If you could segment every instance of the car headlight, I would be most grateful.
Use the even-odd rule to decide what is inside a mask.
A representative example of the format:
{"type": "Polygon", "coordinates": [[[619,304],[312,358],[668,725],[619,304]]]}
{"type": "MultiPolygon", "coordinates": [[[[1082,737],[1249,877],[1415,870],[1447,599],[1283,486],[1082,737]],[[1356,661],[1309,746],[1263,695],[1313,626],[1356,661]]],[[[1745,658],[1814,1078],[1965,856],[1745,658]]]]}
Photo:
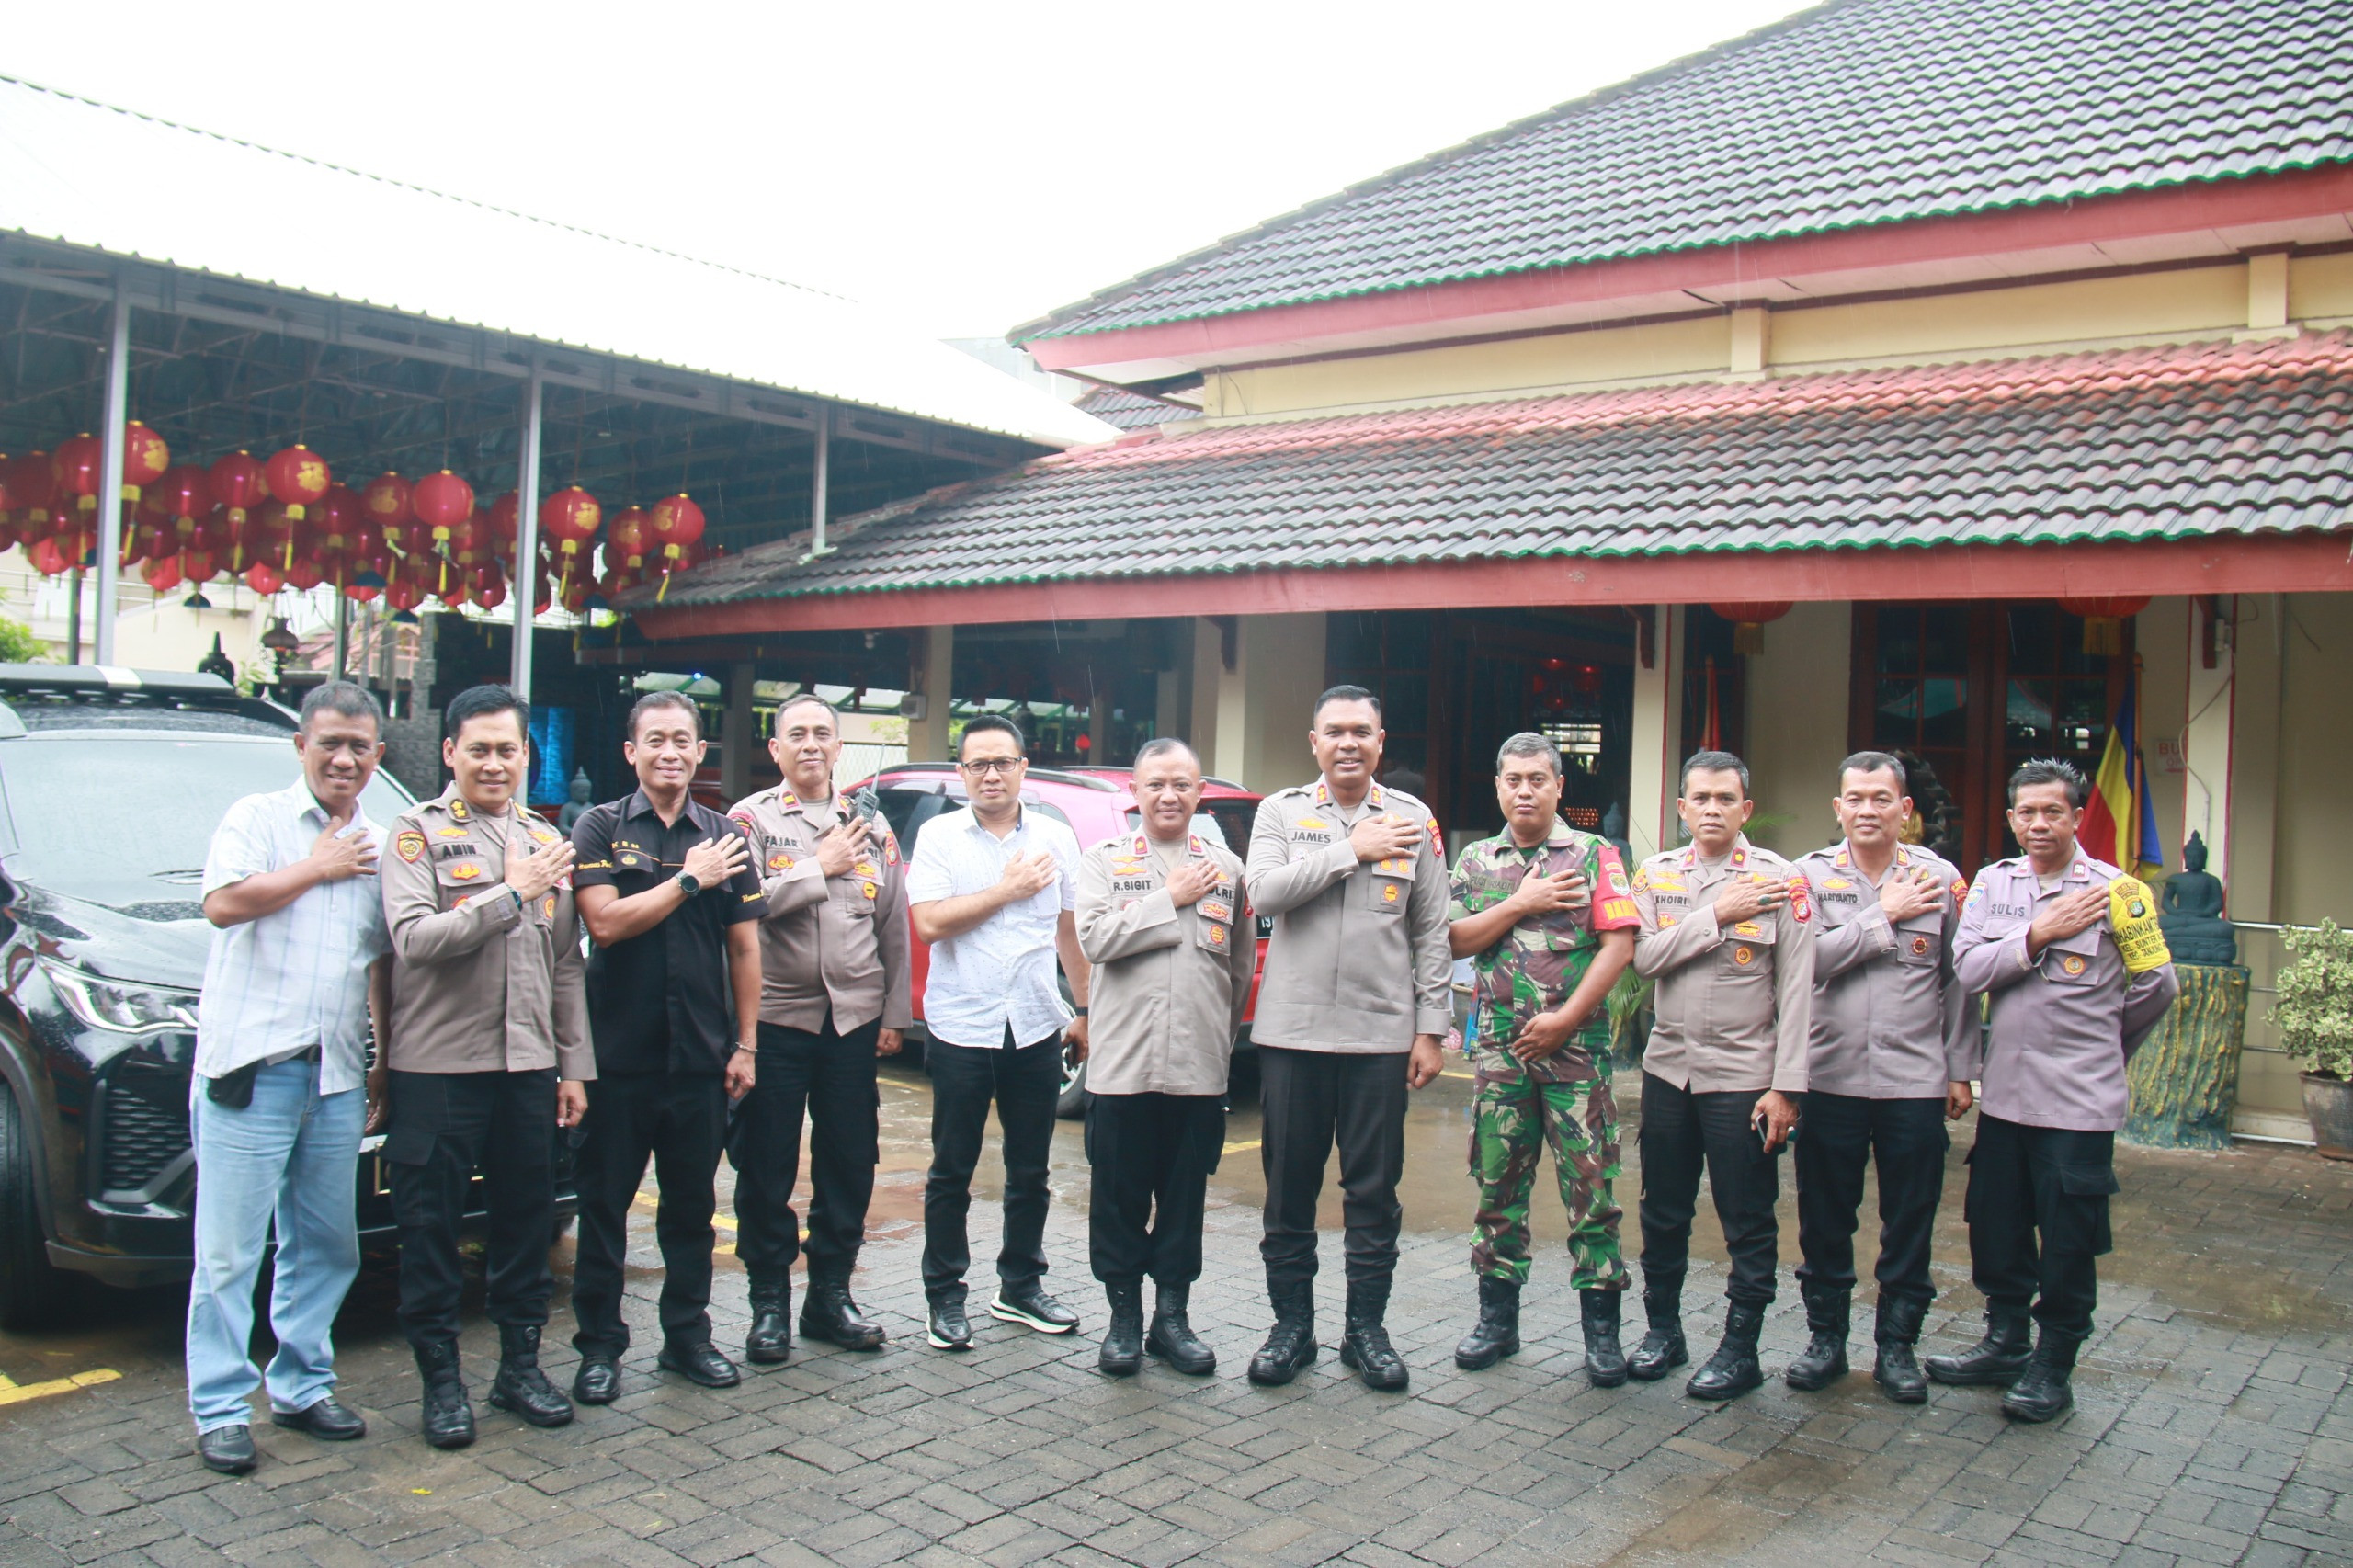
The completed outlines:
{"type": "Polygon", "coordinates": [[[127,1035],[144,1035],[177,1031],[193,1031],[197,1026],[198,993],[183,989],[131,984],[106,980],[45,959],[40,966],[51,986],[72,1014],[85,1027],[127,1035]]]}

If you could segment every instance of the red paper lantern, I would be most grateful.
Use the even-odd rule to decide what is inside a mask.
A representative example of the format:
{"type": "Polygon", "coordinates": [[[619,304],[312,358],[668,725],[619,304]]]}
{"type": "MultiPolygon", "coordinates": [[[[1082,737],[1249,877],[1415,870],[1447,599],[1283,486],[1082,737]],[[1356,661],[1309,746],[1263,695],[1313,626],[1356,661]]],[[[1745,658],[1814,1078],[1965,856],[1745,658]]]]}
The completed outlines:
{"type": "Polygon", "coordinates": [[[57,490],[49,453],[36,450],[7,464],[6,483],[9,506],[19,512],[18,537],[28,541],[45,536],[51,520],[50,512],[57,490]]]}
{"type": "Polygon", "coordinates": [[[453,529],[471,516],[474,503],[473,490],[465,480],[446,469],[419,479],[411,491],[410,505],[417,520],[430,528],[432,541],[437,545],[446,544],[453,529]]]}
{"type": "Polygon", "coordinates": [[[212,496],[224,509],[231,525],[244,525],[249,512],[269,497],[265,466],[242,450],[216,460],[208,474],[212,496]]]}
{"type": "Polygon", "coordinates": [[[159,595],[171,591],[182,582],[184,574],[180,557],[176,554],[168,554],[149,560],[142,568],[142,576],[153,591],[159,595]]]}
{"type": "Polygon", "coordinates": [[[1733,649],[1736,653],[1750,655],[1761,654],[1763,648],[1762,626],[1787,615],[1793,607],[1793,601],[1755,601],[1711,604],[1709,608],[1719,616],[1734,623],[1733,649]]]}
{"type": "Polygon", "coordinates": [[[2145,609],[2152,600],[2149,595],[2065,597],[2057,601],[2062,610],[2085,619],[2082,645],[2085,654],[2097,656],[2116,656],[2123,652],[2122,622],[2145,609]]]}
{"type": "Polygon", "coordinates": [[[206,470],[191,463],[170,467],[160,477],[160,483],[150,496],[174,523],[183,543],[196,531],[199,520],[211,509],[214,500],[206,470]]]}
{"type": "Polygon", "coordinates": [[[301,443],[275,453],[266,466],[265,475],[271,495],[285,505],[288,517],[298,521],[305,517],[308,506],[324,495],[333,481],[328,463],[301,443]]]}
{"type": "Polygon", "coordinates": [[[28,551],[31,564],[41,575],[53,576],[67,571],[72,563],[67,560],[64,542],[53,536],[36,541],[28,551]]]}
{"type": "Polygon", "coordinates": [[[414,611],[425,597],[424,590],[404,576],[392,581],[384,590],[384,599],[388,607],[396,611],[414,611]]]}
{"type": "Polygon", "coordinates": [[[369,483],[361,492],[361,505],[367,523],[381,537],[391,539],[412,520],[411,488],[397,473],[387,472],[369,483]]]}
{"type": "Polygon", "coordinates": [[[705,528],[705,515],[700,507],[683,493],[657,503],[652,513],[652,526],[654,537],[663,542],[662,557],[671,564],[664,570],[676,570],[685,548],[700,540],[705,528]]]}
{"type": "Polygon", "coordinates": [[[248,587],[256,594],[266,597],[275,594],[285,585],[285,579],[281,573],[267,561],[256,561],[244,571],[244,579],[248,587]]]}
{"type": "Polygon", "coordinates": [[[497,497],[488,511],[494,537],[503,542],[506,555],[512,556],[519,528],[519,500],[517,491],[509,490],[497,497]]]}
{"type": "Polygon", "coordinates": [[[318,502],[314,522],[317,539],[316,551],[324,562],[337,562],[348,560],[359,546],[362,510],[360,497],[345,484],[332,484],[318,502]]]}
{"type": "Polygon", "coordinates": [[[285,567],[284,575],[287,585],[301,591],[308,591],[320,585],[324,580],[324,569],[314,557],[307,554],[300,554],[293,557],[285,567]]]}
{"type": "Polygon", "coordinates": [[[564,576],[571,575],[572,562],[595,537],[602,522],[601,507],[590,493],[575,484],[554,493],[541,504],[539,513],[540,529],[563,559],[564,576]]]}
{"type": "Polygon", "coordinates": [[[202,584],[218,574],[220,568],[216,556],[210,551],[192,549],[183,551],[178,558],[184,579],[191,584],[202,584]]]}
{"type": "Polygon", "coordinates": [[[468,576],[468,587],[472,602],[485,611],[495,610],[504,603],[508,594],[504,571],[494,562],[486,562],[472,569],[468,576]]]}
{"type": "Polygon", "coordinates": [[[158,434],[139,421],[131,420],[125,426],[124,464],[121,498],[135,502],[141,499],[143,489],[165,474],[170,466],[170,452],[167,445],[158,434]]]}
{"type": "Polygon", "coordinates": [[[60,443],[50,460],[57,489],[74,497],[74,510],[80,514],[95,513],[103,461],[103,445],[97,437],[85,433],[60,443]]]}
{"type": "Polygon", "coordinates": [[[631,574],[642,570],[645,556],[652,545],[654,538],[651,517],[643,508],[631,506],[613,516],[607,532],[605,550],[608,565],[617,565],[631,574]]]}
{"type": "Polygon", "coordinates": [[[471,567],[492,561],[494,552],[494,536],[491,515],[486,509],[477,506],[466,520],[452,530],[449,542],[452,559],[461,567],[471,567]]]}

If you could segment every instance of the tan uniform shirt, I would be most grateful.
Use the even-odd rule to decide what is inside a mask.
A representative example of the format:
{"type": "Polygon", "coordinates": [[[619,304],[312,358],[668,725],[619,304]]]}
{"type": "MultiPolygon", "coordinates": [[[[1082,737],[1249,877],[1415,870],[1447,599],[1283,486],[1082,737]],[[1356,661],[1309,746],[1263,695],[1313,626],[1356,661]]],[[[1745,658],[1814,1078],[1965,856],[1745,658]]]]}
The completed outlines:
{"type": "Polygon", "coordinates": [[[1880,887],[1859,867],[1848,846],[1844,842],[1809,853],[1796,863],[1811,886],[1818,931],[1814,949],[1814,990],[1809,1074],[1811,1090],[1865,1098],[1944,1098],[1949,1083],[1973,1078],[1978,1062],[1976,1009],[1969,1007],[1954,970],[1953,943],[1967,885],[1955,868],[1922,846],[1897,845],[1887,875],[1913,878],[1930,872],[1941,896],[1936,905],[1895,926],[1887,918],[1879,901],[1880,887]]]}
{"type": "Polygon", "coordinates": [[[1246,1006],[1256,957],[1255,925],[1246,903],[1240,858],[1190,834],[1181,862],[1208,859],[1220,871],[1218,884],[1193,903],[1179,910],[1165,889],[1168,868],[1142,832],[1107,840],[1086,852],[1080,862],[1074,918],[1079,944],[1092,966],[1087,1089],[1097,1094],[1217,1095],[1225,1092],[1233,1040],[1246,1006]]]}
{"type": "Polygon", "coordinates": [[[527,904],[502,880],[508,842],[537,847],[562,841],[555,828],[517,803],[495,820],[471,811],[453,787],[392,823],[390,851],[380,863],[380,881],[393,950],[392,1039],[387,1059],[393,1071],[440,1074],[556,1069],[564,1080],[591,1080],[597,1076],[585,995],[585,964],[570,877],[527,904]]]}
{"type": "Polygon", "coordinates": [[[1815,929],[1807,883],[1788,861],[1750,845],[1743,835],[1722,866],[1705,868],[1691,846],[1645,859],[1632,881],[1640,921],[1633,963],[1637,971],[1656,981],[1654,1028],[1642,1062],[1644,1071],[1694,1093],[1763,1091],[1800,1094],[1807,1090],[1815,929]],[[1726,929],[1719,926],[1711,904],[1735,876],[1790,884],[1792,895],[1781,906],[1726,929]]]}
{"type": "Polygon", "coordinates": [[[913,1022],[904,866],[888,822],[875,818],[865,850],[844,876],[826,878],[817,854],[819,838],[836,824],[855,821],[855,812],[837,792],[829,802],[801,802],[787,785],[740,801],[728,813],[751,845],[767,904],[760,925],[762,968],[760,1021],[810,1032],[820,1030],[830,1010],[835,1033],[846,1034],[878,1017],[883,1027],[904,1030],[913,1022]]]}
{"type": "Polygon", "coordinates": [[[1269,1046],[1350,1053],[1408,1051],[1416,1034],[1444,1035],[1452,1023],[1447,878],[1435,819],[1421,801],[1375,783],[1355,812],[1343,812],[1322,781],[1278,791],[1260,803],[1245,874],[1252,904],[1274,923],[1253,1026],[1254,1041],[1269,1046]],[[1412,854],[1371,864],[1358,861],[1349,843],[1349,830],[1368,812],[1392,812],[1421,830],[1412,854]]]}

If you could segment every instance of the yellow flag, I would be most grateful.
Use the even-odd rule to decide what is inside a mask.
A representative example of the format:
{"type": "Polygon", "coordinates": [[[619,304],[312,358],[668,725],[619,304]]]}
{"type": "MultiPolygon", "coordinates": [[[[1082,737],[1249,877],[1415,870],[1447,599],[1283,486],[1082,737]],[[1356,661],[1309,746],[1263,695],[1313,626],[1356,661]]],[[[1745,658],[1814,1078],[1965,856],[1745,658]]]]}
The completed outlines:
{"type": "Polygon", "coordinates": [[[2119,876],[2109,883],[2110,927],[2127,971],[2137,975],[2173,961],[2157,918],[2157,906],[2149,888],[2132,876],[2119,876]]]}

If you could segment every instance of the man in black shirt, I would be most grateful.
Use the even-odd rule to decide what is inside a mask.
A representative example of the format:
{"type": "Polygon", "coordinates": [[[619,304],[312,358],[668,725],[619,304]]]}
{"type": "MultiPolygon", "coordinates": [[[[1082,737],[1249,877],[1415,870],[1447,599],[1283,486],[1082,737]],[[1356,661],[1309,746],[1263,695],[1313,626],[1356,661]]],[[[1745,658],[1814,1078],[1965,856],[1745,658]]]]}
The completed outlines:
{"type": "Polygon", "coordinates": [[[595,943],[585,983],[600,1090],[585,1121],[576,1170],[581,1225],[574,1284],[574,1346],[583,1354],[573,1393],[581,1403],[609,1403],[619,1393],[619,1359],[630,1342],[621,1310],[627,1218],[651,1155],[661,1191],[655,1228],[665,1267],[659,1313],[665,1341],[656,1364],[709,1388],[739,1382],[737,1368],[710,1343],[715,1180],[729,1100],[752,1089],[761,975],[756,928],[765,903],[745,840],[727,818],[691,801],[688,787],[707,749],[694,704],[673,691],[642,698],[631,712],[625,752],[640,781],[628,799],[593,808],[574,827],[575,903],[595,943]]]}

